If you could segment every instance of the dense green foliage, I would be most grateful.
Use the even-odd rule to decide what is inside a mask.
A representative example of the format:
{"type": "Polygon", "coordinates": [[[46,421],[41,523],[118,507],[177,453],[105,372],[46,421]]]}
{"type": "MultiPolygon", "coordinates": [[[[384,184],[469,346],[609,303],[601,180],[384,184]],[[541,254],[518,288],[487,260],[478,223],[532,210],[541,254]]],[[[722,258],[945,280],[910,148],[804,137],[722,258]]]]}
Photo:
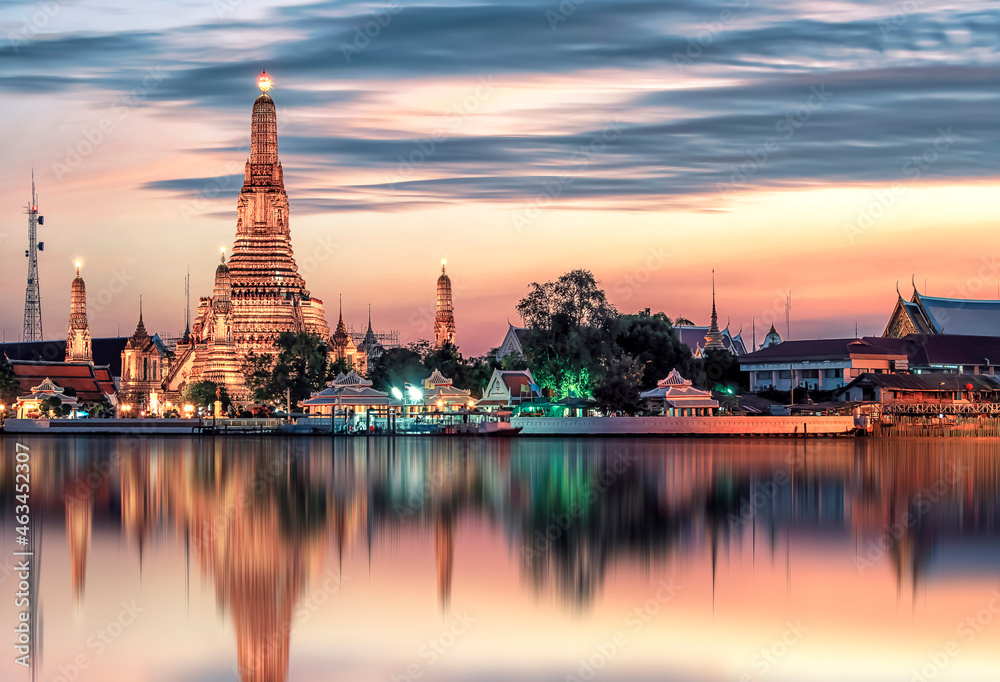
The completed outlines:
{"type": "Polygon", "coordinates": [[[5,405],[11,405],[18,399],[20,392],[20,385],[6,357],[0,354],[0,401],[5,405]]]}
{"type": "Polygon", "coordinates": [[[439,348],[432,347],[428,341],[422,340],[403,347],[389,349],[373,362],[369,377],[376,389],[389,392],[394,387],[402,390],[405,383],[419,385],[436,369],[452,381],[455,387],[471,391],[474,397],[481,396],[493,371],[498,365],[495,360],[495,352],[481,357],[465,359],[454,345],[447,343],[439,348]]]}
{"type": "Polygon", "coordinates": [[[220,389],[214,382],[208,381],[203,381],[186,385],[182,392],[182,396],[185,402],[211,410],[216,400],[221,399],[223,410],[228,410],[231,400],[224,386],[220,389]]]}
{"type": "Polygon", "coordinates": [[[259,354],[249,353],[243,360],[241,368],[246,384],[255,402],[261,403],[268,402],[284,403],[288,392],[293,406],[310,397],[311,393],[322,390],[336,375],[338,370],[342,371],[346,366],[331,361],[328,346],[320,336],[307,333],[283,332],[275,342],[276,354],[263,353],[259,354]]]}
{"type": "Polygon", "coordinates": [[[713,389],[718,384],[736,389],[746,380],[735,359],[726,351],[713,353],[703,361],[696,361],[680,339],[669,318],[663,313],[619,314],[608,300],[589,270],[575,270],[545,284],[533,283],[527,296],[519,302],[517,308],[528,327],[523,339],[525,358],[509,358],[510,364],[524,362],[547,395],[556,400],[568,397],[592,398],[607,411],[634,414],[640,410],[639,392],[652,388],[674,368],[697,385],[713,389]]]}

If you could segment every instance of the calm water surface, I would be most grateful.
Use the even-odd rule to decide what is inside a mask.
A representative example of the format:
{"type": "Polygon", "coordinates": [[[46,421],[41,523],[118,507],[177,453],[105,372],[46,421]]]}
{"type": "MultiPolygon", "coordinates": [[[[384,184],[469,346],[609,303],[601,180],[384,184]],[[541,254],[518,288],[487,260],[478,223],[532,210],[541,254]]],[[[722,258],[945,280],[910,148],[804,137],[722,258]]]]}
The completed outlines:
{"type": "MultiPolygon", "coordinates": [[[[38,680],[218,681],[229,680],[689,680],[693,681],[1000,680],[1000,465],[1000,442],[984,440],[840,441],[355,439],[27,438],[18,441],[0,438],[3,562],[16,551],[13,514],[15,441],[31,447],[32,532],[42,535],[37,561],[38,680]]],[[[30,680],[11,652],[15,582],[5,562],[0,568],[4,640],[0,679],[30,680]]]]}

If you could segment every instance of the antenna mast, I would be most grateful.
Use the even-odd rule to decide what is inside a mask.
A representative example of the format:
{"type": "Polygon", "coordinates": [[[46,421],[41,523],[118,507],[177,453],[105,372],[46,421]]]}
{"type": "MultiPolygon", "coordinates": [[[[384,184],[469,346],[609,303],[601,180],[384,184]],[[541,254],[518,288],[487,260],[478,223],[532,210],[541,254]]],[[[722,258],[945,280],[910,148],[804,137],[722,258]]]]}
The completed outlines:
{"type": "Polygon", "coordinates": [[[785,313],[786,313],[786,340],[790,340],[790,312],[792,305],[792,299],[790,290],[789,290],[786,297],[785,313]]]}
{"type": "Polygon", "coordinates": [[[38,252],[44,249],[44,244],[37,241],[37,226],[44,224],[44,218],[38,214],[38,199],[35,188],[34,179],[32,170],[32,188],[31,201],[26,211],[28,218],[28,247],[25,251],[25,255],[28,259],[28,268],[22,340],[26,342],[43,340],[41,306],[38,269],[38,252]]]}
{"type": "Polygon", "coordinates": [[[187,335],[190,331],[190,268],[188,265],[187,273],[185,279],[185,293],[186,303],[184,320],[185,318],[185,332],[187,335]]]}

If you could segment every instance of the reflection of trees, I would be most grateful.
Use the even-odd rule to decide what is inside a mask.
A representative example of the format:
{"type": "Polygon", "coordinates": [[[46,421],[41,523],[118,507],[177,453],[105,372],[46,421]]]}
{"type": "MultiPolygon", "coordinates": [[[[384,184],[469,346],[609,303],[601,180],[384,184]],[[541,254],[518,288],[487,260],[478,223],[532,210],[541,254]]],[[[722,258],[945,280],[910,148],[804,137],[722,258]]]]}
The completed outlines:
{"type": "Polygon", "coordinates": [[[642,469],[631,467],[615,474],[613,459],[603,458],[578,468],[566,468],[565,462],[554,458],[548,471],[534,471],[535,479],[527,482],[536,491],[523,518],[523,566],[536,590],[543,591],[551,584],[566,601],[581,606],[590,604],[603,582],[610,566],[619,561],[639,561],[646,564],[666,557],[679,535],[680,521],[661,504],[655,487],[644,483],[642,469]]]}
{"type": "MultiPolygon", "coordinates": [[[[321,573],[326,546],[335,546],[339,557],[408,535],[421,537],[437,565],[436,583],[417,587],[436,591],[447,610],[454,582],[470,578],[454,560],[464,541],[463,524],[483,520],[502,530],[533,589],[558,595],[564,602],[583,608],[592,603],[613,569],[629,563],[654,569],[672,555],[690,561],[709,553],[713,569],[730,544],[781,536],[853,533],[857,548],[883,536],[891,522],[917,509],[916,496],[940,482],[953,462],[966,467],[902,535],[891,537],[882,558],[895,572],[898,585],[924,580],[944,540],[961,536],[983,546],[996,541],[1000,465],[988,444],[977,442],[843,442],[802,444],[771,441],[674,441],[411,439],[337,439],[335,453],[326,439],[222,438],[197,440],[181,439],[52,441],[51,451],[33,461],[32,507],[64,511],[74,593],[82,595],[91,529],[116,524],[132,548],[189,537],[194,558],[214,583],[219,608],[230,616],[237,632],[237,657],[244,680],[285,679],[293,611],[308,583],[321,573]],[[754,504],[747,518],[743,506],[781,471],[789,480],[754,504]],[[640,455],[611,477],[619,450],[640,455]],[[82,486],[83,496],[62,496],[82,486]]],[[[11,500],[13,462],[5,461],[0,472],[0,499],[11,500]]]]}

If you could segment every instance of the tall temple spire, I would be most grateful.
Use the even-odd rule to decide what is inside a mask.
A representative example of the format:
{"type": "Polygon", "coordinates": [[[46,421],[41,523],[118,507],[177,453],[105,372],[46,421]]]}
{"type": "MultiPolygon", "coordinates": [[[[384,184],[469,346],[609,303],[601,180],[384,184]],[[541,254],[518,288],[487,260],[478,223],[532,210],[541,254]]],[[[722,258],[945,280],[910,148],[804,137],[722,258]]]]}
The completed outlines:
{"type": "Polygon", "coordinates": [[[93,362],[91,340],[86,309],[86,296],[85,283],[81,276],[81,264],[76,262],[76,276],[71,285],[71,306],[65,357],[67,362],[93,362]]]}
{"type": "Polygon", "coordinates": [[[445,270],[446,260],[442,259],[442,272],[437,283],[437,301],[434,334],[435,332],[435,347],[441,347],[446,343],[455,344],[456,330],[451,281],[445,270]]]}
{"type": "Polygon", "coordinates": [[[294,258],[290,232],[290,210],[278,153],[276,104],[272,97],[273,79],[264,70],[254,83],[259,89],[251,111],[251,149],[245,164],[244,180],[237,199],[237,215],[234,243],[217,267],[215,284],[218,293],[201,306],[193,326],[193,337],[211,342],[192,345],[194,356],[187,382],[211,380],[225,387],[230,396],[238,402],[249,401],[250,397],[237,359],[250,353],[275,355],[275,341],[284,332],[306,332],[330,340],[330,328],[326,321],[322,301],[311,296],[294,258]]]}
{"type": "Polygon", "coordinates": [[[712,305],[711,322],[709,330],[705,337],[706,344],[705,349],[725,349],[722,336],[718,326],[718,319],[716,306],[714,268],[712,269],[712,305]]]}

